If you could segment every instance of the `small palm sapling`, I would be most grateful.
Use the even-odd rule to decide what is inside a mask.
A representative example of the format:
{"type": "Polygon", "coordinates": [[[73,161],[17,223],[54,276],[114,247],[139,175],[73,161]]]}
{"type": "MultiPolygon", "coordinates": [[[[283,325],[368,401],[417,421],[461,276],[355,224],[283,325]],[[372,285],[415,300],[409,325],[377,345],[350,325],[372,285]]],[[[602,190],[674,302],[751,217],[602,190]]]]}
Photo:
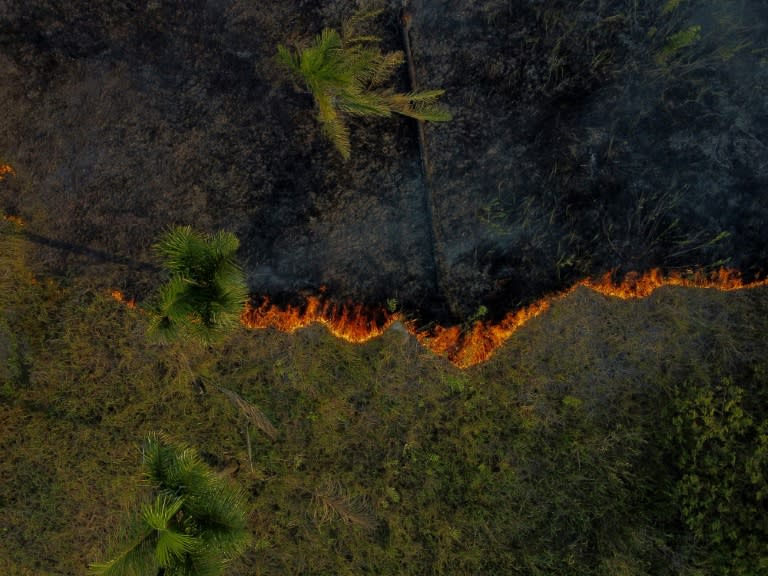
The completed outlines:
{"type": "Polygon", "coordinates": [[[449,111],[436,103],[445,90],[439,89],[401,93],[385,85],[404,61],[403,51],[382,52],[378,46],[379,37],[363,34],[360,30],[361,24],[380,13],[377,11],[356,15],[342,25],[342,32],[327,27],[307,46],[297,46],[292,49],[282,45],[278,46],[278,60],[287,67],[296,79],[303,83],[313,96],[317,110],[317,117],[324,134],[334,145],[345,160],[351,155],[350,135],[346,120],[347,115],[385,117],[396,113],[423,121],[449,121],[452,117],[449,111]]]}

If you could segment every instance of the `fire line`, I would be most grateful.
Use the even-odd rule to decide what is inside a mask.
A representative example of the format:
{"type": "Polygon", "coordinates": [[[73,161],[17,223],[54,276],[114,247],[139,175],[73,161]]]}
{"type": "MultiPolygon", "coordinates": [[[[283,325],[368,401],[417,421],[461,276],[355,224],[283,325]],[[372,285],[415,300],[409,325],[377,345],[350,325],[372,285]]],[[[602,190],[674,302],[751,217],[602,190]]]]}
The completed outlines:
{"type": "MultiPolygon", "coordinates": [[[[549,295],[530,305],[510,312],[500,321],[496,323],[477,321],[468,329],[458,326],[436,326],[426,330],[417,329],[415,323],[407,320],[399,313],[391,313],[384,309],[370,309],[362,305],[338,306],[315,296],[308,297],[303,306],[275,306],[266,297],[259,306],[247,305],[241,316],[241,322],[248,328],[271,328],[290,333],[315,323],[323,325],[335,336],[353,343],[361,343],[381,335],[396,322],[401,322],[420,344],[434,353],[445,357],[459,368],[466,368],[488,360],[499,347],[527,322],[547,310],[553,302],[566,296],[582,286],[606,296],[623,299],[645,298],[662,286],[676,286],[731,291],[768,285],[768,279],[744,282],[738,271],[722,268],[713,273],[665,274],[658,268],[643,274],[629,272],[621,282],[615,283],[610,272],[597,279],[588,278],[559,293],[549,295]]],[[[111,295],[116,301],[124,303],[128,308],[136,308],[134,298],[126,298],[120,290],[114,290],[111,295]]],[[[15,176],[13,166],[0,163],[0,182],[8,175],[15,176]]],[[[23,227],[24,221],[16,216],[2,214],[2,219],[23,227]]]]}
{"type": "Polygon", "coordinates": [[[657,268],[644,274],[628,273],[621,282],[615,283],[610,272],[597,279],[588,278],[577,283],[567,290],[544,298],[528,306],[508,313],[501,321],[494,323],[478,321],[468,331],[459,326],[437,326],[426,331],[418,331],[412,322],[405,322],[401,314],[378,310],[367,310],[360,306],[336,306],[310,296],[303,307],[288,306],[284,307],[273,306],[267,298],[259,307],[248,306],[241,317],[242,323],[249,328],[273,328],[289,333],[314,323],[322,324],[334,335],[350,342],[360,343],[381,335],[395,322],[402,321],[406,328],[422,345],[436,354],[447,358],[458,367],[465,368],[484,362],[517,330],[530,320],[548,309],[553,301],[563,298],[581,286],[607,296],[623,299],[645,298],[662,286],[675,286],[714,289],[729,291],[768,285],[768,279],[744,283],[738,271],[722,269],[710,274],[696,273],[688,275],[664,274],[657,268]]]}

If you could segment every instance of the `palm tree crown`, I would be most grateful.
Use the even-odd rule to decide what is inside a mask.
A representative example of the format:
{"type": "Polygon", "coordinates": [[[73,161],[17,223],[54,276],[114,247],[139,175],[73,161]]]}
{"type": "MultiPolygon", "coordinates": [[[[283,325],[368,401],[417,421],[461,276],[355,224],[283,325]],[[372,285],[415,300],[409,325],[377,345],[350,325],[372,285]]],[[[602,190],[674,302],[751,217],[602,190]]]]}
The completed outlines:
{"type": "Polygon", "coordinates": [[[107,563],[91,564],[89,573],[94,576],[146,576],[153,573],[166,576],[216,576],[221,574],[226,563],[243,552],[248,541],[243,493],[229,486],[208,467],[191,448],[171,444],[164,436],[153,434],[148,437],[143,448],[144,477],[153,488],[153,500],[141,507],[129,531],[128,546],[107,563]]]}
{"type": "Polygon", "coordinates": [[[171,228],[154,247],[171,277],[159,290],[152,312],[150,331],[165,339],[188,335],[205,343],[210,343],[233,328],[237,324],[248,294],[243,272],[234,258],[240,243],[232,233],[224,232],[208,235],[194,231],[188,226],[171,228]]]}
{"type": "Polygon", "coordinates": [[[381,12],[377,11],[357,15],[344,23],[341,32],[327,28],[314,38],[309,46],[290,49],[282,45],[278,46],[278,59],[299,79],[303,81],[313,96],[318,110],[318,119],[324,133],[334,144],[346,160],[350,155],[349,131],[344,119],[344,115],[365,116],[388,116],[395,113],[426,121],[448,121],[452,116],[448,111],[436,104],[437,100],[445,91],[439,89],[418,92],[400,93],[383,86],[404,61],[403,51],[383,52],[377,47],[378,37],[356,33],[359,25],[381,12]]]}

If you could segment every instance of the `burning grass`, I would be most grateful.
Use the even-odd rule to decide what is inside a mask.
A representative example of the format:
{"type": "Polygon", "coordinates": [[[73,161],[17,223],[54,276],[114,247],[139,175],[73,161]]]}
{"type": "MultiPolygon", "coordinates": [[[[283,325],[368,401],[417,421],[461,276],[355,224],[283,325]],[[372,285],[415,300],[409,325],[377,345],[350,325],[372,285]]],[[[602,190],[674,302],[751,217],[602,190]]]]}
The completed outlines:
{"type": "Polygon", "coordinates": [[[271,328],[290,333],[315,323],[322,324],[334,335],[349,342],[360,343],[382,335],[393,323],[401,321],[423,346],[438,355],[446,357],[457,367],[466,368],[484,362],[523,325],[548,309],[553,301],[563,298],[578,288],[584,287],[603,295],[624,300],[649,297],[655,290],[665,286],[674,286],[729,291],[767,285],[768,280],[745,282],[737,270],[721,269],[711,273],[695,272],[687,274],[665,274],[658,268],[643,274],[630,273],[617,283],[610,272],[598,279],[585,279],[561,293],[546,297],[526,307],[509,312],[500,322],[476,322],[469,328],[456,325],[447,327],[438,325],[427,330],[419,330],[413,322],[405,321],[400,313],[391,313],[384,309],[368,309],[360,305],[344,306],[336,305],[315,296],[309,297],[303,306],[276,307],[267,298],[258,306],[248,306],[242,316],[242,323],[249,328],[271,328]]]}
{"type": "Polygon", "coordinates": [[[361,305],[341,306],[333,304],[318,297],[313,296],[308,298],[303,306],[292,306],[280,307],[273,305],[266,297],[259,306],[248,305],[242,316],[242,323],[249,328],[272,328],[289,333],[316,323],[323,325],[335,336],[353,343],[362,343],[381,335],[395,322],[402,319],[399,314],[391,314],[383,309],[367,309],[361,305]]]}

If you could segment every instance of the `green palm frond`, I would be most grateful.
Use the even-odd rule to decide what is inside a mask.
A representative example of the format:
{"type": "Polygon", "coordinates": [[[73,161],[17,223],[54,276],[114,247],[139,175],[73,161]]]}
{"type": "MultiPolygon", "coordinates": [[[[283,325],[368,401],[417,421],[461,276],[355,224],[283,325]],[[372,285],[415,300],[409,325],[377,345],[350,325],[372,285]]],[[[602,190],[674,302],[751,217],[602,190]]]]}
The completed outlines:
{"type": "Polygon", "coordinates": [[[202,540],[184,531],[184,527],[177,522],[177,518],[184,504],[184,499],[179,497],[158,496],[152,504],[142,507],[142,518],[147,525],[157,532],[154,554],[158,565],[165,568],[172,567],[186,556],[196,553],[202,546],[202,540]]]}
{"type": "Polygon", "coordinates": [[[182,444],[172,444],[163,434],[149,434],[141,449],[146,479],[154,493],[154,499],[141,508],[133,541],[122,553],[106,563],[91,565],[90,574],[102,576],[141,576],[154,574],[158,567],[164,568],[167,575],[186,576],[213,576],[221,573],[226,562],[245,551],[248,541],[245,493],[229,485],[204,463],[196,451],[182,444]]]}
{"type": "Polygon", "coordinates": [[[162,491],[177,495],[187,486],[192,475],[204,475],[207,467],[202,461],[196,451],[186,445],[177,443],[172,444],[165,434],[150,433],[143,443],[141,453],[145,480],[158,491],[162,491]]]}
{"type": "Polygon", "coordinates": [[[164,466],[164,462],[168,449],[165,445],[165,435],[154,432],[147,435],[142,445],[141,450],[142,463],[145,469],[144,476],[151,482],[156,482],[158,478],[162,477],[164,466]]]}
{"type": "Polygon", "coordinates": [[[437,89],[419,92],[402,93],[394,93],[389,96],[389,100],[394,111],[398,113],[418,120],[435,122],[444,121],[448,121],[452,119],[452,114],[446,109],[436,104],[437,100],[445,91],[437,89]]]}
{"type": "Polygon", "coordinates": [[[244,272],[240,265],[232,257],[218,262],[212,273],[212,285],[216,287],[222,300],[222,304],[226,303],[228,308],[231,312],[239,314],[243,306],[249,295],[247,287],[243,280],[244,276],[244,272]]]}
{"type": "Polygon", "coordinates": [[[235,491],[222,483],[218,484],[214,481],[221,480],[217,477],[209,480],[209,489],[197,496],[188,500],[188,513],[195,518],[200,530],[201,538],[210,545],[215,547],[224,558],[234,558],[243,552],[249,540],[245,515],[242,513],[245,506],[245,498],[241,492],[235,491]]]}
{"type": "Polygon", "coordinates": [[[166,568],[171,567],[187,555],[193,553],[200,545],[199,541],[195,538],[187,534],[169,529],[160,530],[155,549],[155,556],[159,565],[166,568]]]}
{"type": "Polygon", "coordinates": [[[209,488],[211,480],[215,475],[201,459],[196,451],[190,448],[185,447],[177,449],[174,455],[174,464],[170,470],[168,489],[172,489],[174,493],[181,494],[194,498],[206,492],[209,488]]]}
{"type": "Polygon", "coordinates": [[[382,54],[377,62],[369,80],[371,88],[378,87],[391,79],[397,68],[401,66],[405,61],[405,57],[403,51],[396,51],[382,54]]]}
{"type": "Polygon", "coordinates": [[[345,91],[364,92],[370,88],[370,83],[379,65],[382,55],[379,49],[375,46],[354,46],[344,50],[343,55],[343,66],[347,71],[353,82],[349,83],[343,87],[345,91]]]}
{"type": "Polygon", "coordinates": [[[324,94],[315,95],[315,100],[318,107],[318,119],[321,125],[321,129],[328,139],[333,143],[344,159],[349,159],[351,151],[350,137],[348,128],[334,106],[331,98],[324,94]]]}
{"type": "Polygon", "coordinates": [[[300,51],[294,51],[281,44],[277,46],[278,52],[278,61],[291,70],[296,74],[300,73],[301,67],[301,55],[300,51]]]}
{"type": "Polygon", "coordinates": [[[450,112],[436,104],[437,97],[444,91],[436,90],[399,95],[382,87],[405,60],[403,52],[382,52],[378,47],[379,38],[364,31],[365,25],[380,14],[381,10],[358,12],[342,24],[341,33],[327,27],[306,47],[289,48],[278,44],[278,59],[313,95],[318,112],[317,117],[323,133],[346,160],[350,157],[351,150],[349,130],[344,115],[386,117],[396,113],[426,121],[446,121],[451,119],[450,112]]]}
{"type": "Polygon", "coordinates": [[[165,268],[173,274],[189,274],[193,268],[199,264],[206,254],[205,242],[202,235],[192,230],[191,226],[180,226],[168,230],[154,247],[155,251],[160,257],[165,268]]]}
{"type": "Polygon", "coordinates": [[[170,576],[221,576],[227,560],[213,556],[202,551],[201,553],[185,556],[182,561],[176,564],[172,572],[165,572],[170,576]]]}
{"type": "Polygon", "coordinates": [[[158,291],[154,303],[150,308],[150,333],[165,341],[186,336],[207,345],[228,333],[238,322],[248,296],[248,292],[243,271],[235,259],[239,244],[237,237],[227,232],[206,235],[192,230],[188,225],[169,229],[156,245],[155,249],[171,277],[158,291]]]}
{"type": "Polygon", "coordinates": [[[345,44],[350,44],[366,42],[380,42],[380,37],[366,33],[365,27],[369,21],[373,20],[383,12],[382,8],[371,10],[359,11],[343,21],[341,27],[342,32],[341,35],[345,44]]]}
{"type": "Polygon", "coordinates": [[[156,454],[150,453],[145,455],[145,464],[147,471],[147,477],[157,492],[176,496],[185,495],[193,495],[202,490],[201,485],[204,485],[207,479],[207,467],[202,461],[196,451],[184,446],[177,446],[171,447],[162,445],[156,454]]]}
{"type": "Polygon", "coordinates": [[[325,90],[327,86],[342,85],[350,81],[351,73],[343,64],[341,37],[334,29],[324,29],[321,34],[317,36],[311,46],[303,50],[298,50],[298,58],[300,59],[299,72],[305,82],[312,93],[325,90]]]}
{"type": "Polygon", "coordinates": [[[357,116],[371,116],[386,117],[391,115],[392,111],[388,101],[382,95],[375,92],[366,92],[368,93],[350,94],[345,94],[337,100],[337,106],[340,111],[357,116]]]}
{"type": "Polygon", "coordinates": [[[230,233],[222,231],[218,231],[212,235],[208,241],[209,248],[218,259],[225,260],[233,260],[240,245],[238,238],[234,235],[230,233]]]}
{"type": "Polygon", "coordinates": [[[165,284],[158,290],[159,300],[159,312],[177,321],[181,321],[189,315],[193,314],[195,302],[194,297],[195,293],[193,289],[195,285],[193,278],[183,276],[179,275],[175,275],[165,284]]]}
{"type": "Polygon", "coordinates": [[[171,521],[181,508],[183,504],[183,499],[179,498],[172,498],[159,496],[152,504],[146,505],[142,508],[142,517],[145,523],[151,528],[158,531],[169,529],[171,521]]]}
{"type": "Polygon", "coordinates": [[[439,97],[443,95],[445,91],[441,89],[434,89],[432,90],[428,90],[417,92],[412,92],[401,94],[402,97],[413,104],[432,105],[436,103],[439,97]]]}
{"type": "Polygon", "coordinates": [[[324,55],[333,50],[342,50],[343,44],[340,34],[335,30],[326,28],[322,30],[320,35],[316,36],[312,46],[312,48],[316,50],[319,55],[324,55]]]}
{"type": "Polygon", "coordinates": [[[149,308],[150,318],[148,333],[159,340],[165,342],[171,341],[179,337],[188,318],[195,311],[189,296],[189,284],[182,276],[174,276],[158,290],[155,304],[149,308]]]}
{"type": "Polygon", "coordinates": [[[89,576],[141,576],[152,573],[157,569],[153,554],[157,534],[143,526],[143,532],[135,536],[131,544],[125,547],[121,553],[105,563],[94,563],[89,566],[88,572],[89,576]]]}
{"type": "Polygon", "coordinates": [[[170,317],[162,315],[153,315],[150,318],[147,330],[148,335],[158,341],[164,343],[168,343],[181,338],[183,333],[182,328],[179,324],[173,321],[170,317]]]}

